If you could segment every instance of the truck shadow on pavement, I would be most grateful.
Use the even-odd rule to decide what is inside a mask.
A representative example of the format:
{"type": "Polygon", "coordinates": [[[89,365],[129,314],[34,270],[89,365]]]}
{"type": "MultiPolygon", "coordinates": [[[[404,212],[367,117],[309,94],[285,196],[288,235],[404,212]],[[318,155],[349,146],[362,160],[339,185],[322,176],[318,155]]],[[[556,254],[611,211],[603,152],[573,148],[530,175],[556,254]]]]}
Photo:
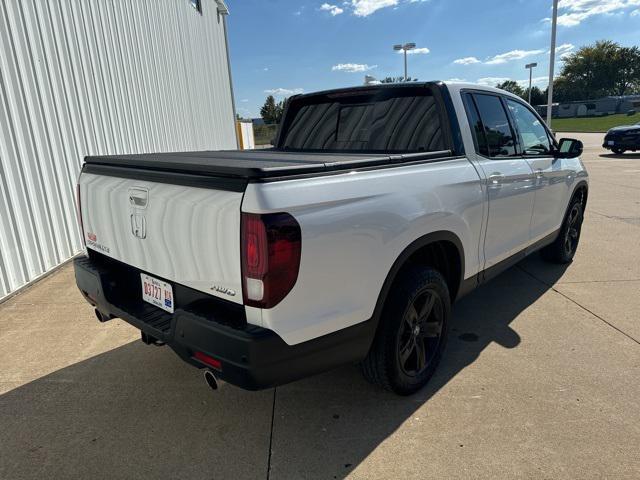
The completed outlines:
{"type": "MultiPolygon", "coordinates": [[[[422,416],[428,415],[429,401],[464,369],[473,364],[487,347],[495,343],[507,349],[517,348],[522,339],[510,324],[522,311],[537,301],[564,272],[564,268],[540,264],[537,254],[469,295],[454,307],[454,321],[444,359],[428,387],[412,397],[398,397],[367,384],[353,365],[264,392],[247,392],[225,384],[215,394],[207,388],[200,373],[180,361],[168,348],[154,348],[137,341],[75,364],[0,395],[0,478],[294,478],[344,478],[399,429],[411,423],[419,408],[422,416]],[[542,282],[527,272],[536,272],[545,273],[542,282]]],[[[430,446],[421,444],[418,451],[383,454],[402,463],[402,455],[428,455],[430,446]]],[[[394,476],[395,467],[392,461],[380,475],[394,476]]],[[[445,423],[441,438],[447,438],[445,423]]]]}

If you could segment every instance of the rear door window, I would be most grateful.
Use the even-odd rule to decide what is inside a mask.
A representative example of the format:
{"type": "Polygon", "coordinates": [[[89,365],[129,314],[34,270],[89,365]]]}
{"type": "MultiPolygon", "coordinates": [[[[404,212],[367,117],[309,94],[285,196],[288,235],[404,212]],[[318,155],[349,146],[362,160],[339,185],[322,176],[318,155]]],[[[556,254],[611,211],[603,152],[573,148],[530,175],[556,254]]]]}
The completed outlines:
{"type": "MultiPolygon", "coordinates": [[[[473,98],[477,109],[476,113],[479,117],[480,123],[475,120],[476,130],[475,128],[476,139],[479,146],[479,153],[492,158],[501,157],[511,157],[516,155],[515,139],[515,135],[509,121],[508,117],[501,100],[499,96],[484,94],[473,94],[473,98]]],[[[474,119],[470,117],[470,122],[474,124],[474,119]]]]}
{"type": "Polygon", "coordinates": [[[484,132],[484,128],[479,116],[475,103],[471,94],[464,94],[463,98],[467,115],[472,132],[472,134],[474,141],[476,152],[487,157],[489,156],[489,152],[484,132]]]}
{"type": "Polygon", "coordinates": [[[447,149],[442,126],[442,113],[439,105],[428,87],[414,88],[385,88],[325,95],[292,100],[287,113],[287,122],[283,127],[281,147],[290,150],[357,152],[396,152],[403,153],[441,151],[447,149]]]}

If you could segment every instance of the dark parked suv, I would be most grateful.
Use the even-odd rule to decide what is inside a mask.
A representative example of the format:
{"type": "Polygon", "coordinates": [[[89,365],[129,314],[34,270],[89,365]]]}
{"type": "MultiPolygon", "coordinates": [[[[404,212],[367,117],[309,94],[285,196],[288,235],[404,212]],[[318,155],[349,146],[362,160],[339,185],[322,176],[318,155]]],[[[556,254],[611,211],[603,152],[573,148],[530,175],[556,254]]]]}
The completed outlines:
{"type": "Polygon", "coordinates": [[[603,147],[610,150],[616,154],[622,154],[627,151],[635,151],[640,150],[640,121],[634,125],[621,126],[610,129],[607,133],[604,139],[603,147]]]}

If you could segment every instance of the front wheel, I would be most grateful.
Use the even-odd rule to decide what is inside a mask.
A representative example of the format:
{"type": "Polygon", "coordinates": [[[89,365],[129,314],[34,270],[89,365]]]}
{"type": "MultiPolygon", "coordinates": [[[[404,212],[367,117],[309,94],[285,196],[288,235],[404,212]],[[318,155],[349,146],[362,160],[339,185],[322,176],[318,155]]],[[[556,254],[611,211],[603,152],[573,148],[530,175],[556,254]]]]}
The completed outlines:
{"type": "Polygon", "coordinates": [[[625,153],[625,150],[620,148],[615,148],[611,150],[614,151],[612,152],[618,155],[621,155],[625,153]]]}
{"type": "Polygon", "coordinates": [[[543,249],[542,254],[545,259],[555,263],[566,264],[572,261],[577,249],[580,237],[583,218],[583,207],[580,198],[574,198],[571,203],[557,238],[554,242],[543,249]]]}
{"type": "Polygon", "coordinates": [[[406,271],[394,285],[385,305],[375,339],[371,349],[361,366],[365,378],[371,382],[401,395],[410,395],[424,386],[433,375],[444,351],[450,322],[451,304],[447,283],[439,272],[431,268],[420,268],[416,267],[406,271]]]}

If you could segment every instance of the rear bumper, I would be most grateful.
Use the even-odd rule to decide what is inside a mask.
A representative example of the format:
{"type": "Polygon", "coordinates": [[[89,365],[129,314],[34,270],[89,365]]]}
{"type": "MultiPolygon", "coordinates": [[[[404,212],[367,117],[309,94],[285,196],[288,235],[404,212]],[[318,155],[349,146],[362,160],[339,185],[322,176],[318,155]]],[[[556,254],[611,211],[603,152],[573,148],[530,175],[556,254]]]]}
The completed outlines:
{"type": "Polygon", "coordinates": [[[150,336],[154,337],[170,346],[183,360],[199,368],[209,367],[194,357],[195,352],[201,352],[220,361],[220,369],[213,369],[222,380],[248,390],[257,390],[283,384],[349,363],[361,360],[367,354],[375,332],[374,320],[370,320],[325,336],[292,346],[287,344],[273,331],[229,318],[229,310],[224,308],[193,309],[191,304],[181,305],[177,293],[175,297],[176,311],[171,314],[138,300],[139,295],[130,295],[140,277],[131,271],[127,279],[88,257],[81,257],[74,260],[76,282],[86,300],[103,314],[111,318],[121,318],[150,336]],[[126,289],[129,297],[120,295],[126,289]]]}

